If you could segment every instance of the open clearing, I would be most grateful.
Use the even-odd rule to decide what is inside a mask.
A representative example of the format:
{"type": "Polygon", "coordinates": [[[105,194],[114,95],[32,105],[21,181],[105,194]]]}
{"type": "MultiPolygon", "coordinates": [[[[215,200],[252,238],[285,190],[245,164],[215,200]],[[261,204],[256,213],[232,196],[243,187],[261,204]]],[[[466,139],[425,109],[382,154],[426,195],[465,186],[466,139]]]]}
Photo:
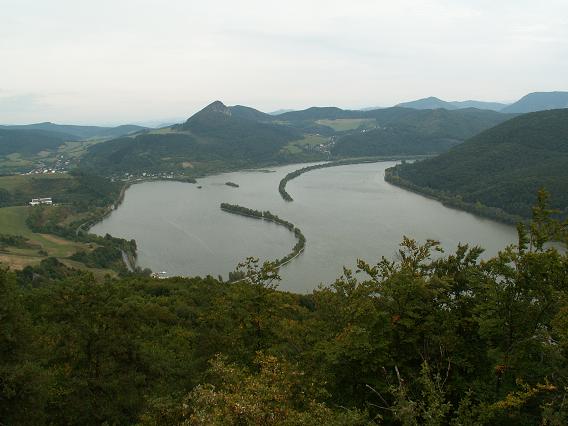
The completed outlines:
{"type": "Polygon", "coordinates": [[[329,142],[329,138],[318,135],[307,135],[302,139],[293,141],[284,146],[281,151],[285,153],[292,154],[298,154],[307,151],[313,150],[317,146],[321,144],[325,144],[329,142]]]}
{"type": "Polygon", "coordinates": [[[332,120],[326,119],[321,120],[317,120],[316,123],[322,125],[330,127],[336,131],[342,131],[355,130],[361,128],[365,129],[370,128],[376,127],[376,121],[373,119],[336,119],[332,120]]]}
{"type": "Polygon", "coordinates": [[[88,270],[96,274],[114,273],[109,270],[87,268],[79,262],[74,262],[65,258],[80,250],[87,251],[92,250],[95,245],[75,242],[67,240],[53,235],[36,233],[32,232],[26,224],[26,220],[32,207],[26,206],[17,206],[11,207],[0,208],[0,234],[20,235],[29,240],[33,247],[27,248],[4,247],[0,252],[0,263],[5,264],[14,269],[20,269],[29,265],[37,265],[42,260],[49,256],[57,258],[64,263],[78,269],[88,270]]]}

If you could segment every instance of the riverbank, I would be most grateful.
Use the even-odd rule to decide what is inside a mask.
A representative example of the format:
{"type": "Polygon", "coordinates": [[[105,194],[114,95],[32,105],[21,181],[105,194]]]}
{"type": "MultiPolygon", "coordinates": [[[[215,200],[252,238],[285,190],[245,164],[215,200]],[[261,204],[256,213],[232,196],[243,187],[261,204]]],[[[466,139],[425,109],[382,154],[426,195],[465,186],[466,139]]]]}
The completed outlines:
{"type": "Polygon", "coordinates": [[[449,194],[416,185],[411,182],[400,177],[397,172],[395,166],[385,170],[384,180],[389,183],[396,186],[412,192],[440,202],[445,206],[468,212],[478,216],[494,220],[509,225],[515,225],[520,222],[526,222],[528,219],[508,213],[499,208],[486,206],[480,203],[470,203],[465,201],[458,195],[449,194]]]}

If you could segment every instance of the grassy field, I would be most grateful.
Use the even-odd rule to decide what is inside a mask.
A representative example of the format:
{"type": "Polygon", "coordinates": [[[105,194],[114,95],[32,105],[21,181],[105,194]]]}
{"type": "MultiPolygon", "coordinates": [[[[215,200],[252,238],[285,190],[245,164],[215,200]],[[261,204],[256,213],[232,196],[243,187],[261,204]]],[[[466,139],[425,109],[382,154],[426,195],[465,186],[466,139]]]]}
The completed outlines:
{"type": "Polygon", "coordinates": [[[376,127],[376,121],[373,119],[339,119],[331,120],[325,119],[316,121],[317,124],[324,125],[330,127],[336,131],[344,131],[353,130],[361,128],[371,128],[376,127]]]}
{"type": "Polygon", "coordinates": [[[26,248],[5,247],[0,249],[0,263],[4,264],[14,269],[20,269],[29,265],[36,265],[44,259],[49,256],[55,257],[64,263],[79,269],[89,270],[98,275],[109,273],[114,274],[114,272],[107,270],[87,268],[80,263],[69,260],[65,258],[80,250],[89,251],[93,249],[95,245],[74,242],[49,234],[41,234],[32,232],[26,224],[26,220],[32,207],[26,206],[18,206],[16,207],[10,207],[0,208],[0,234],[20,235],[28,239],[32,247],[26,248]]]}
{"type": "Polygon", "coordinates": [[[325,144],[329,142],[328,138],[317,135],[306,135],[303,139],[299,140],[293,141],[284,146],[281,151],[288,154],[292,155],[296,154],[300,154],[311,149],[316,146],[321,144],[325,144]]]}
{"type": "Polygon", "coordinates": [[[60,146],[56,154],[59,155],[63,155],[68,158],[75,159],[79,158],[84,155],[89,147],[96,144],[105,141],[100,139],[94,139],[90,140],[76,142],[67,142],[60,146]]]}
{"type": "Polygon", "coordinates": [[[33,195],[31,191],[33,191],[33,182],[38,179],[55,181],[61,179],[72,179],[72,176],[64,173],[57,173],[55,174],[27,175],[16,175],[0,176],[0,188],[10,191],[16,190],[33,195]]]}

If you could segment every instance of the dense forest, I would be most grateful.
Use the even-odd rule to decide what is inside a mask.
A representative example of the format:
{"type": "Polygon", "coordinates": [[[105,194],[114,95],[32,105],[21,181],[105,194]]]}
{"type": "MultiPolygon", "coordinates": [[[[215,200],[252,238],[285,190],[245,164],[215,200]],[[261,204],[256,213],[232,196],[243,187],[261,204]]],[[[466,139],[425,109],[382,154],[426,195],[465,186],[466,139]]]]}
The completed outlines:
{"type": "Polygon", "coordinates": [[[564,216],[568,213],[568,120],[568,109],[560,109],[533,113],[520,116],[481,133],[446,153],[434,158],[414,163],[401,164],[389,172],[390,181],[449,201],[455,197],[458,208],[460,204],[474,206],[478,204],[502,211],[506,214],[529,218],[537,190],[544,186],[551,194],[553,207],[559,209],[564,216]]]}
{"type": "Polygon", "coordinates": [[[231,284],[210,277],[158,279],[133,275],[118,279],[95,280],[91,274],[67,269],[52,258],[18,272],[0,271],[0,421],[8,425],[76,424],[215,425],[238,424],[293,425],[314,424],[347,425],[382,424],[416,425],[533,424],[563,425],[568,421],[567,389],[568,371],[568,255],[544,244],[551,239],[567,242],[567,227],[551,219],[545,193],[541,192],[530,227],[519,226],[519,242],[486,261],[480,262],[481,247],[459,246],[455,252],[435,255],[440,249],[435,241],[418,242],[404,237],[396,260],[380,259],[376,264],[359,260],[355,270],[347,269],[335,282],[304,296],[277,291],[272,284],[279,273],[268,263],[260,267],[252,258],[240,267],[250,279],[231,284]]]}

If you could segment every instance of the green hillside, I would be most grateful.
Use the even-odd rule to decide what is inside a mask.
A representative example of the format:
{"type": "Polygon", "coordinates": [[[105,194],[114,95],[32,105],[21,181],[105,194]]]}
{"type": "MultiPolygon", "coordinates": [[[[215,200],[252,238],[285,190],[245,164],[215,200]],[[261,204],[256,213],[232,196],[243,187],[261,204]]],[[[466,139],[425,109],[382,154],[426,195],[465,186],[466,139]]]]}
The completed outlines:
{"type": "Polygon", "coordinates": [[[452,111],[443,109],[429,110],[417,110],[405,108],[390,108],[366,112],[367,116],[375,118],[377,125],[376,129],[350,133],[340,137],[332,150],[335,155],[342,156],[395,155],[414,155],[439,153],[444,152],[468,138],[480,132],[510,119],[512,115],[501,114],[496,112],[473,109],[464,109],[452,111]]]}
{"type": "Polygon", "coordinates": [[[282,148],[289,143],[303,138],[303,133],[289,126],[258,121],[265,118],[272,119],[271,116],[247,107],[227,107],[220,102],[216,101],[194,115],[184,123],[164,129],[142,133],[133,137],[124,137],[93,146],[81,162],[82,167],[96,170],[100,173],[152,171],[181,171],[187,174],[201,173],[215,164],[219,167],[242,167],[273,162],[282,148]]]}
{"type": "Polygon", "coordinates": [[[417,100],[401,103],[395,106],[400,107],[418,109],[436,109],[441,108],[451,110],[466,108],[476,108],[484,110],[488,110],[499,111],[508,105],[495,102],[488,102],[472,100],[460,101],[445,101],[435,97],[429,97],[417,100]]]}
{"type": "Polygon", "coordinates": [[[67,141],[73,139],[73,136],[68,134],[50,131],[40,130],[17,130],[2,128],[0,126],[0,156],[8,155],[15,153],[23,155],[31,155],[46,150],[52,150],[56,149],[67,141]]]}
{"type": "Polygon", "coordinates": [[[479,134],[451,151],[436,158],[415,163],[397,166],[390,174],[421,189],[459,198],[467,203],[480,203],[486,206],[499,208],[510,214],[528,217],[538,189],[543,186],[551,193],[553,206],[568,213],[568,120],[568,110],[562,109],[525,114],[479,134]]]}

